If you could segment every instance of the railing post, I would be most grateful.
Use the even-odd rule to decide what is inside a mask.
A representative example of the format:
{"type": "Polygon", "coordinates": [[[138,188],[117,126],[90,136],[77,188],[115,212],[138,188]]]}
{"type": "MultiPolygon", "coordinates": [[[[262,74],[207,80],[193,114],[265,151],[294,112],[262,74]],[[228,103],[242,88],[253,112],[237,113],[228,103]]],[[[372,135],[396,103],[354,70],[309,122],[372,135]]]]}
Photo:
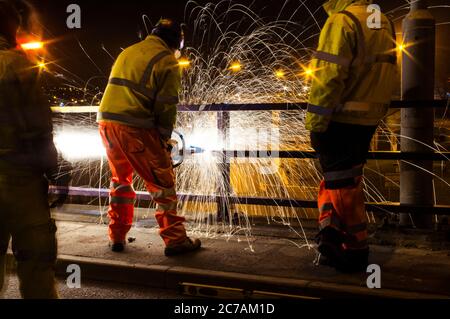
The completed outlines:
{"type": "MultiPolygon", "coordinates": [[[[230,207],[229,199],[232,193],[231,186],[231,169],[230,158],[228,158],[226,153],[222,151],[221,156],[218,164],[222,179],[219,183],[218,187],[220,196],[217,201],[217,221],[229,221],[230,219],[229,211],[230,207]]],[[[221,111],[217,113],[217,124],[219,132],[219,137],[222,142],[223,146],[223,150],[227,150],[229,145],[230,123],[230,112],[221,111]]]]}
{"type": "MultiPolygon", "coordinates": [[[[420,0],[411,4],[411,9],[403,22],[403,43],[404,49],[402,53],[402,99],[409,101],[434,100],[435,66],[435,21],[427,7],[427,1],[420,0]]],[[[401,110],[401,152],[407,152],[432,153],[434,126],[434,108],[430,105],[426,107],[406,108],[401,110]]],[[[414,160],[408,163],[401,161],[400,187],[400,204],[417,205],[433,205],[433,176],[425,171],[433,171],[433,161],[414,160]]],[[[424,214],[412,215],[412,221],[409,214],[401,214],[399,223],[404,226],[414,225],[419,228],[432,228],[432,214],[424,214]]]]}

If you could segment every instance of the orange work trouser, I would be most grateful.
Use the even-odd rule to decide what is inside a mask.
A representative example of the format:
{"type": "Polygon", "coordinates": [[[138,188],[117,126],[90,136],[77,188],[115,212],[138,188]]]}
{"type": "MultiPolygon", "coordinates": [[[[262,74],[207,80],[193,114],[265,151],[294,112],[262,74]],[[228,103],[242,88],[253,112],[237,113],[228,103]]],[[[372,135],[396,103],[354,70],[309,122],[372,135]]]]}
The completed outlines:
{"type": "Polygon", "coordinates": [[[155,216],[160,228],[160,234],[166,245],[178,244],[185,241],[187,237],[184,225],[185,218],[177,215],[177,197],[175,187],[175,177],[169,152],[161,140],[157,129],[144,129],[108,122],[101,122],[98,127],[105,147],[112,175],[109,210],[108,215],[110,219],[109,236],[112,242],[124,242],[127,234],[132,225],[134,210],[134,202],[136,195],[133,188],[133,170],[145,181],[146,187],[157,204],[155,216]]]}
{"type": "Polygon", "coordinates": [[[343,244],[343,249],[367,249],[367,218],[365,210],[365,201],[363,187],[363,169],[369,150],[371,140],[376,130],[376,126],[364,126],[340,123],[331,121],[326,132],[320,133],[311,132],[311,139],[312,145],[317,152],[324,175],[324,179],[321,183],[318,198],[318,207],[320,212],[319,223],[321,229],[332,227],[341,232],[346,240],[343,244]]]}
{"type": "Polygon", "coordinates": [[[318,202],[320,214],[319,219],[320,230],[328,227],[332,227],[343,233],[346,239],[343,244],[345,249],[364,249],[368,247],[367,242],[368,233],[367,228],[367,220],[365,208],[365,201],[362,183],[362,177],[357,178],[356,186],[350,186],[338,189],[326,189],[325,184],[325,180],[321,182],[319,193],[318,202]]]}

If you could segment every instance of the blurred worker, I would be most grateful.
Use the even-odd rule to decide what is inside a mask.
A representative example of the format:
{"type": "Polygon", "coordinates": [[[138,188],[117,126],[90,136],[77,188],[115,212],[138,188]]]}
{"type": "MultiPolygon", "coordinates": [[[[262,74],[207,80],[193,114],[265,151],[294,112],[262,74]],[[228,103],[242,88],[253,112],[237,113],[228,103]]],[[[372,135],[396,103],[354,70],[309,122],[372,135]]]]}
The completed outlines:
{"type": "MultiPolygon", "coordinates": [[[[55,221],[51,219],[48,198],[48,182],[56,182],[59,173],[58,156],[53,142],[51,110],[40,90],[39,78],[39,68],[29,62],[24,53],[16,48],[16,36],[18,29],[26,27],[28,17],[33,9],[24,1],[0,0],[0,207],[0,286],[0,291],[3,286],[5,261],[10,239],[12,236],[12,250],[17,262],[17,272],[20,283],[20,292],[24,298],[57,298],[54,279],[54,269],[57,251],[55,234],[56,230],[55,221]]],[[[62,205],[67,193],[60,195],[52,205],[62,205]]],[[[66,183],[71,179],[68,173],[65,177],[66,183]]]]}
{"type": "Polygon", "coordinates": [[[100,133],[106,148],[112,176],[109,213],[110,218],[109,233],[113,251],[118,252],[123,251],[127,234],[132,226],[135,195],[133,187],[133,170],[145,181],[147,189],[156,203],[156,216],[160,229],[160,234],[166,245],[165,254],[169,256],[180,254],[198,249],[201,244],[198,239],[192,240],[187,237],[183,217],[177,215],[177,196],[175,188],[175,178],[168,142],[171,137],[176,120],[178,96],[181,85],[181,73],[174,54],[183,47],[183,32],[179,24],[169,19],[161,19],[146,39],[124,50],[119,56],[112,69],[111,76],[99,109],[98,117],[100,133]]]}
{"type": "Polygon", "coordinates": [[[311,142],[319,157],[324,176],[319,192],[318,205],[320,212],[320,232],[318,236],[318,251],[326,258],[325,262],[339,270],[349,272],[366,270],[369,252],[367,241],[368,236],[363,185],[363,167],[366,162],[371,140],[382,118],[386,115],[396,81],[396,69],[395,34],[394,25],[380,12],[380,24],[375,26],[368,23],[372,11],[368,10],[368,6],[373,1],[359,0],[331,0],[324,3],[324,8],[330,16],[322,30],[317,51],[313,57],[312,68],[315,72],[313,76],[306,120],[306,128],[311,131],[311,142]]]}

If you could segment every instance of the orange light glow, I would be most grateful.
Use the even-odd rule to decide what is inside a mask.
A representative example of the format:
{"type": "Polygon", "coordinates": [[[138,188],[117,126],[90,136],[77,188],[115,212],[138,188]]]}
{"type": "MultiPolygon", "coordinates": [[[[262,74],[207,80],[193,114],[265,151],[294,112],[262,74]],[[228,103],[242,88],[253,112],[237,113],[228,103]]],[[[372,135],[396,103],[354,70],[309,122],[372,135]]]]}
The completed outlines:
{"type": "Polygon", "coordinates": [[[242,65],[238,62],[233,62],[229,68],[230,70],[234,72],[238,72],[241,71],[242,67],[242,65]]]}
{"type": "Polygon", "coordinates": [[[37,67],[41,70],[44,70],[46,67],[46,63],[43,61],[41,61],[37,63],[37,67]]]}
{"type": "Polygon", "coordinates": [[[21,48],[25,51],[34,50],[38,50],[43,49],[45,43],[36,41],[34,42],[29,42],[21,44],[21,48]]]}
{"type": "Polygon", "coordinates": [[[278,78],[283,78],[285,77],[285,73],[284,70],[280,69],[275,71],[275,76],[278,78]]]}
{"type": "Polygon", "coordinates": [[[186,68],[190,66],[190,62],[189,60],[185,58],[182,58],[178,60],[178,65],[183,68],[186,68]]]}

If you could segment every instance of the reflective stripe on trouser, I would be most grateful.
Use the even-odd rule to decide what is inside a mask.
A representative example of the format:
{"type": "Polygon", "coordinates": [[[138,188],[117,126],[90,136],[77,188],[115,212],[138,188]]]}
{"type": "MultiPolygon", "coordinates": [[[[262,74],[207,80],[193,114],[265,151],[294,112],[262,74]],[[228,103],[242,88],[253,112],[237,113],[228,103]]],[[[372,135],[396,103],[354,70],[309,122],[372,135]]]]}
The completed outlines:
{"type": "Polygon", "coordinates": [[[131,228],[133,220],[134,210],[134,202],[136,195],[132,186],[127,180],[121,184],[117,176],[113,176],[111,186],[108,215],[110,219],[109,231],[110,237],[113,242],[124,242],[127,234],[131,228]]]}
{"type": "MultiPolygon", "coordinates": [[[[156,128],[150,129],[141,129],[110,122],[100,122],[99,129],[107,154],[112,176],[113,186],[118,185],[125,187],[132,185],[133,175],[133,169],[145,182],[148,190],[157,204],[156,218],[160,227],[160,234],[166,245],[179,243],[186,240],[186,231],[184,225],[185,217],[177,216],[176,205],[177,201],[175,189],[175,177],[169,152],[164,148],[160,139],[160,134],[156,128]]],[[[134,198],[128,190],[121,193],[119,188],[118,193],[112,193],[109,214],[111,221],[109,232],[111,241],[123,241],[131,226],[133,215],[133,206],[131,202],[134,198]]]]}
{"type": "Polygon", "coordinates": [[[333,227],[345,234],[347,239],[344,243],[344,249],[362,249],[367,247],[367,239],[368,235],[367,228],[367,219],[365,209],[364,194],[362,186],[362,177],[358,177],[358,182],[356,187],[349,187],[331,190],[325,188],[325,181],[321,182],[318,200],[318,205],[320,213],[319,220],[320,229],[327,227],[333,227]]]}

